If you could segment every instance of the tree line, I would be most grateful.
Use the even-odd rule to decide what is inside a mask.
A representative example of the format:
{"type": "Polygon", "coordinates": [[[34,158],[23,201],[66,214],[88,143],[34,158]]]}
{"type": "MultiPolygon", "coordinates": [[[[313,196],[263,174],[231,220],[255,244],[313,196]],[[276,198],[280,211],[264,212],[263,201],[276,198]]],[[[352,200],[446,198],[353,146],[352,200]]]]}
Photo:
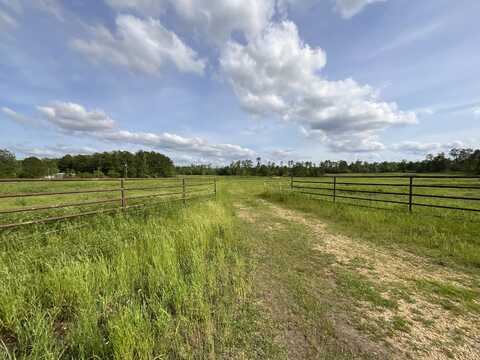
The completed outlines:
{"type": "Polygon", "coordinates": [[[136,153],[132,153],[125,151],[118,151],[98,153],[90,155],[66,155],[57,159],[42,159],[35,157],[29,157],[22,160],[17,160],[12,152],[5,150],[0,150],[0,177],[7,178],[40,178],[51,175],[52,176],[58,173],[63,173],[65,176],[86,178],[91,177],[99,178],[102,177],[111,177],[115,178],[124,177],[136,178],[159,177],[170,177],[176,174],[175,168],[172,160],[168,157],[162,154],[155,152],[140,151],[136,153]]]}
{"type": "Polygon", "coordinates": [[[265,163],[260,159],[235,161],[225,166],[215,167],[208,165],[175,166],[172,160],[165,155],[155,152],[140,151],[136,153],[120,151],[97,153],[90,155],[66,155],[58,159],[40,159],[36,157],[29,157],[22,160],[17,160],[14,154],[7,150],[0,150],[0,178],[39,178],[63,172],[66,176],[87,177],[125,177],[136,178],[159,177],[170,177],[177,174],[184,175],[269,176],[284,176],[311,177],[339,173],[386,173],[391,172],[418,173],[459,172],[473,174],[480,174],[480,149],[460,149],[454,148],[448,154],[442,153],[427,155],[425,159],[417,161],[375,162],[357,161],[353,162],[328,160],[317,163],[307,161],[303,162],[296,162],[292,161],[276,163],[270,161],[265,163]]]}
{"type": "Polygon", "coordinates": [[[417,173],[459,172],[473,174],[480,174],[480,149],[453,149],[447,154],[442,152],[435,155],[431,154],[427,155],[425,159],[417,161],[396,161],[370,162],[362,161],[348,162],[343,160],[333,161],[328,160],[317,163],[307,161],[301,162],[290,161],[277,163],[271,162],[263,163],[259,157],[255,162],[251,160],[243,160],[235,161],[226,166],[220,167],[213,167],[209,165],[196,165],[177,167],[177,173],[187,175],[215,175],[248,176],[281,176],[314,177],[326,174],[347,173],[386,173],[390,172],[417,173]]]}

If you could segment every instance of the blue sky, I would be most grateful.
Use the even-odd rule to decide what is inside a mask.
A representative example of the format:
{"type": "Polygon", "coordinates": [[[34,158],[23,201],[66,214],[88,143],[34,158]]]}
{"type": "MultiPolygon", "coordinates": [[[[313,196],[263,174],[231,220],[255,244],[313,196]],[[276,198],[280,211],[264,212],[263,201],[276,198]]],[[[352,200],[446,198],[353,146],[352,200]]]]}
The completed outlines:
{"type": "Polygon", "coordinates": [[[19,158],[27,156],[56,157],[66,153],[86,153],[118,149],[130,150],[149,149],[166,153],[178,163],[206,163],[219,164],[246,158],[280,161],[297,160],[318,161],[328,159],[393,160],[422,158],[427,153],[445,151],[454,146],[480,147],[480,67],[479,26],[480,2],[473,0],[147,0],[0,0],[0,146],[14,150],[19,158]]]}

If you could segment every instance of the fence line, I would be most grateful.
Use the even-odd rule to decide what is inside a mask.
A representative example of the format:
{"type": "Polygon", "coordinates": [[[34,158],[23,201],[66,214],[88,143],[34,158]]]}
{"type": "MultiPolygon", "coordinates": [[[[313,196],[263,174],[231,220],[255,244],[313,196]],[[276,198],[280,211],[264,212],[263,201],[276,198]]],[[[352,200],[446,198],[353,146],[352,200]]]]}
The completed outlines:
{"type": "Polygon", "coordinates": [[[30,225],[53,222],[86,216],[124,211],[137,208],[148,207],[148,204],[136,204],[128,205],[132,201],[163,198],[167,198],[163,203],[174,201],[182,201],[185,205],[188,200],[208,196],[217,196],[217,179],[213,177],[213,181],[199,183],[195,181],[188,181],[184,178],[168,179],[139,179],[73,179],[57,180],[23,179],[0,179],[0,184],[37,183],[51,183],[95,181],[99,182],[106,181],[119,183],[119,187],[108,189],[93,189],[66,191],[32,192],[14,193],[0,193],[0,199],[15,199],[74,195],[112,193],[118,193],[120,196],[110,199],[104,199],[89,201],[68,202],[59,204],[28,207],[0,209],[0,215],[23,213],[33,213],[48,210],[71,208],[78,208],[86,206],[117,203],[117,206],[72,214],[58,216],[44,217],[38,219],[8,223],[0,224],[0,230],[11,229],[30,225]],[[177,184],[168,183],[168,185],[155,186],[136,186],[128,187],[128,182],[135,182],[140,180],[176,181],[177,184]],[[133,195],[129,196],[129,192],[136,191],[152,191],[154,190],[169,190],[169,192],[154,193],[146,195],[133,195]]]}
{"type": "Polygon", "coordinates": [[[347,199],[407,205],[410,212],[412,212],[415,206],[422,207],[467,211],[472,212],[480,212],[480,208],[468,207],[463,206],[464,202],[470,203],[480,201],[480,196],[464,196],[450,195],[428,194],[415,192],[416,189],[435,189],[478,190],[480,195],[480,186],[473,186],[454,184],[421,184],[415,183],[416,179],[426,180],[430,179],[437,180],[480,180],[479,176],[435,176],[409,175],[410,176],[381,175],[377,176],[373,175],[357,176],[340,175],[336,176],[322,176],[321,179],[330,179],[330,181],[297,179],[291,176],[290,183],[291,191],[302,194],[313,196],[318,196],[328,198],[332,198],[334,203],[338,199],[347,199]],[[455,206],[417,202],[419,198],[425,199],[450,200],[462,201],[462,206],[455,206]],[[392,179],[405,180],[405,183],[387,183],[375,182],[376,179],[392,179]],[[381,199],[368,195],[387,195],[395,197],[400,197],[400,199],[381,199]],[[386,191],[365,190],[364,187],[375,186],[381,189],[386,187],[386,191]],[[398,188],[405,188],[405,192],[392,191],[391,187],[398,188]],[[372,179],[374,182],[367,182],[363,179],[372,179]],[[361,182],[351,182],[352,179],[359,180],[361,182]],[[357,196],[353,196],[357,193],[366,197],[357,196]],[[349,182],[343,179],[350,179],[349,182]]]}

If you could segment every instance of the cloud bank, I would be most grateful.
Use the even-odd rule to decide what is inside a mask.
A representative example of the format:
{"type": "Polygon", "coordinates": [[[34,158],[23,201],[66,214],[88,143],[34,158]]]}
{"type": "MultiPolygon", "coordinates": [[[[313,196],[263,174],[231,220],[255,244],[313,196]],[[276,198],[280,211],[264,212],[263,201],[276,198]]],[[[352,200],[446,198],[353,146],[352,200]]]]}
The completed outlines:
{"type": "MultiPolygon", "coordinates": [[[[118,128],[117,123],[101,110],[87,110],[81,105],[70,102],[61,102],[57,101],[50,104],[36,107],[48,124],[53,125],[55,129],[65,134],[86,137],[92,139],[109,142],[119,145],[137,145],[170,152],[174,154],[182,153],[192,160],[199,159],[205,160],[209,159],[219,162],[226,162],[241,158],[253,158],[257,154],[252,150],[235,144],[213,144],[204,139],[197,137],[184,137],[179,135],[168,133],[133,132],[118,128]]],[[[30,119],[8,108],[2,108],[2,112],[11,120],[20,123],[30,123],[30,119]]],[[[36,148],[38,155],[42,151],[50,157],[61,152],[59,148],[47,148],[42,149],[36,148]]],[[[29,152],[21,151],[25,153],[34,154],[33,150],[29,152]]]]}

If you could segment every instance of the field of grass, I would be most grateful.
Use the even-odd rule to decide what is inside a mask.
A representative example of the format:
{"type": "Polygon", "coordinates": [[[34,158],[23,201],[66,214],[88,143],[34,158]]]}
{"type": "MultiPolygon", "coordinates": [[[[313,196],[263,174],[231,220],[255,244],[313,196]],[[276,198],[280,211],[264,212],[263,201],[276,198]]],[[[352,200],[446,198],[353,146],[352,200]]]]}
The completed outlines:
{"type": "Polygon", "coordinates": [[[210,201],[192,204],[186,209],[174,205],[150,212],[148,216],[138,215],[107,217],[90,220],[88,228],[63,231],[57,234],[45,236],[38,235],[24,240],[18,238],[0,243],[0,353],[6,358],[31,358],[35,359],[82,358],[148,359],[155,358],[205,358],[224,353],[233,348],[245,335],[237,329],[244,326],[241,318],[248,289],[244,274],[244,260],[241,245],[233,236],[233,219],[222,204],[210,201]]]}
{"type": "MultiPolygon", "coordinates": [[[[121,206],[121,183],[119,179],[109,180],[79,181],[57,181],[53,182],[39,181],[32,181],[13,183],[0,183],[0,195],[31,195],[43,193],[87,192],[85,193],[61,194],[50,196],[46,195],[36,196],[21,196],[13,198],[0,198],[0,215],[2,220],[0,224],[16,223],[35,220],[47,217],[65,216],[85,212],[118,208],[121,206]],[[5,211],[26,208],[44,208],[37,211],[21,211],[10,213],[5,211]],[[53,209],[48,207],[59,205],[75,205],[53,209]],[[83,203],[84,205],[76,206],[83,203]]],[[[183,195],[183,188],[182,179],[176,178],[164,179],[139,180],[129,179],[124,181],[125,194],[128,207],[148,203],[171,200],[181,200],[183,195]]],[[[190,197],[209,194],[213,194],[213,179],[189,179],[185,181],[185,197],[190,197]]]]}
{"type": "MultiPolygon", "coordinates": [[[[310,358],[335,359],[443,358],[474,359],[468,352],[480,335],[474,327],[480,317],[480,237],[480,226],[475,214],[441,211],[437,213],[382,210],[347,205],[291,192],[288,179],[255,179],[219,178],[217,199],[190,200],[185,207],[181,202],[163,203],[145,210],[84,218],[56,224],[34,226],[15,231],[9,230],[0,237],[0,358],[11,359],[133,359],[222,358],[257,359],[310,358]],[[426,341],[422,330],[430,334],[426,341]]],[[[118,183],[33,183],[10,185],[0,184],[2,194],[118,187],[118,183]]],[[[26,203],[6,199],[1,202],[0,209],[94,200],[100,195],[94,194],[60,196],[41,199],[26,198],[26,203]]],[[[135,182],[136,187],[179,183],[178,179],[135,182]]],[[[36,216],[64,214],[76,209],[45,210],[36,216]]],[[[22,213],[0,221],[27,220],[31,216],[22,213]]],[[[137,190],[134,195],[154,194],[160,191],[137,190]]],[[[202,183],[209,178],[191,178],[186,181],[202,183]]],[[[102,195],[119,197],[117,192],[102,195]]]]}

